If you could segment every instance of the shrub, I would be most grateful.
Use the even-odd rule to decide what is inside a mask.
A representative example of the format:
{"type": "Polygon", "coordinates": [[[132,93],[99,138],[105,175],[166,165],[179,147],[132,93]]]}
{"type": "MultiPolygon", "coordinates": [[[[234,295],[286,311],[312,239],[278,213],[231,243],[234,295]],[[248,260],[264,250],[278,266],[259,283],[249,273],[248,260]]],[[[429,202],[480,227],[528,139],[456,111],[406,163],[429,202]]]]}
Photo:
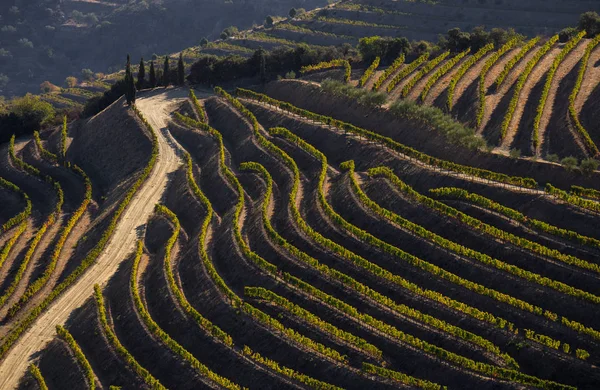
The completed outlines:
{"type": "Polygon", "coordinates": [[[509,153],[510,158],[515,159],[517,159],[521,157],[521,151],[518,149],[511,149],[509,153]]]}
{"type": "Polygon", "coordinates": [[[560,162],[561,164],[566,170],[571,172],[576,170],[578,166],[578,161],[576,157],[571,156],[563,158],[560,162]]]}
{"type": "Polygon", "coordinates": [[[583,160],[582,160],[580,164],[580,167],[583,173],[590,175],[595,171],[598,170],[600,163],[599,161],[592,158],[588,158],[583,160]]]}
{"type": "Polygon", "coordinates": [[[355,88],[347,84],[335,80],[327,79],[320,84],[323,91],[330,93],[336,96],[343,96],[354,100],[360,104],[369,107],[379,107],[383,105],[387,102],[387,97],[386,93],[369,91],[361,88],[355,88]]]}

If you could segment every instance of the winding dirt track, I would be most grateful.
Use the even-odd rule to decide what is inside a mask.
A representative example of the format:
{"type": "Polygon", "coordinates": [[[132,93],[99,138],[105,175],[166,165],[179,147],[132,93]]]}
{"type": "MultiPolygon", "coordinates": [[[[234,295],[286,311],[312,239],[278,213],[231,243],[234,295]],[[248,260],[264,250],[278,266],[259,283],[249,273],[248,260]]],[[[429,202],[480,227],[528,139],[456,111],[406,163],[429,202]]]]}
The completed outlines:
{"type": "Polygon", "coordinates": [[[177,154],[175,145],[166,131],[167,120],[176,103],[187,97],[187,91],[179,89],[162,89],[143,93],[138,97],[137,106],[156,131],[159,145],[159,155],[154,169],[143,186],[139,190],[122,216],[113,235],[104,251],[97,260],[74,285],[66,291],[43,313],[29,330],[23,334],[0,365],[0,389],[16,389],[20,379],[27,370],[31,356],[42,350],[55,337],[57,324],[64,324],[72,312],[83,304],[93,293],[93,284],[105,284],[115,272],[120,264],[134,248],[139,233],[152,213],[155,205],[160,199],[166,188],[169,174],[177,169],[181,162],[177,154]]]}

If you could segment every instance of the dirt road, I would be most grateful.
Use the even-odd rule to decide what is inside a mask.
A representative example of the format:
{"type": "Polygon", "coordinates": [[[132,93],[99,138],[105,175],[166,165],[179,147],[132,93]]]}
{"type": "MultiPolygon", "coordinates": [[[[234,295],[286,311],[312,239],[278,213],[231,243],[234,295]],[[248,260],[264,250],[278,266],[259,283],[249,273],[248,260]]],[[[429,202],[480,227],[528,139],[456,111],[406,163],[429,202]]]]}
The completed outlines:
{"type": "Polygon", "coordinates": [[[97,260],[77,282],[61,295],[19,340],[0,364],[0,389],[15,389],[20,379],[26,371],[32,355],[42,350],[56,335],[55,325],[64,324],[71,312],[81,306],[92,295],[94,284],[105,284],[116,271],[119,265],[134,249],[138,235],[153,212],[154,206],[160,199],[167,185],[169,174],[177,169],[182,162],[178,156],[178,147],[166,129],[168,115],[175,107],[176,103],[187,97],[187,91],[180,89],[157,89],[157,90],[145,92],[138,96],[137,106],[156,131],[159,143],[159,156],[153,171],[135,196],[126,210],[106,248],[97,260]]]}

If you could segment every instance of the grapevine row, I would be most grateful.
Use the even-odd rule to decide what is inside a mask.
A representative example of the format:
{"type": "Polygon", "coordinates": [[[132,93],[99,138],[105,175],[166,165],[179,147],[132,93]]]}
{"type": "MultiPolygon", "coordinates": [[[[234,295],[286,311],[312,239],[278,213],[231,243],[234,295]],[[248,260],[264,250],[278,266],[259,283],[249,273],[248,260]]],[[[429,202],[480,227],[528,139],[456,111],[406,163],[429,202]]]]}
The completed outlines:
{"type": "Polygon", "coordinates": [[[489,70],[507,51],[511,49],[520,42],[520,37],[514,37],[507,42],[498,50],[489,57],[486,61],[481,71],[479,76],[478,87],[478,93],[479,101],[478,99],[477,122],[477,127],[480,127],[484,116],[485,110],[485,99],[487,91],[485,85],[485,79],[489,70]]]}
{"type": "Polygon", "coordinates": [[[405,98],[416,84],[419,81],[428,73],[433,69],[447,57],[448,57],[451,51],[446,51],[441,54],[432,60],[427,62],[424,66],[419,69],[404,86],[401,92],[401,97],[405,98]]]}
{"type": "Polygon", "coordinates": [[[424,102],[430,90],[436,82],[448,72],[463,58],[470,53],[470,47],[468,49],[456,55],[448,61],[438,69],[429,77],[420,95],[420,100],[424,102]]]}
{"type": "Polygon", "coordinates": [[[363,362],[363,371],[369,374],[377,375],[384,378],[388,378],[408,386],[414,387],[425,390],[447,390],[447,387],[435,383],[420,379],[395,371],[363,362]]]}
{"type": "Polygon", "coordinates": [[[246,286],[244,290],[245,295],[257,299],[264,300],[281,308],[316,328],[344,342],[349,344],[355,348],[380,361],[383,359],[381,350],[361,338],[342,330],[327,322],[305,309],[295,304],[271,291],[261,287],[252,287],[246,286]]]}
{"type": "Polygon", "coordinates": [[[600,200],[600,191],[594,189],[581,187],[582,186],[572,185],[570,190],[571,194],[577,196],[590,198],[596,200],[600,200]]]}
{"type": "MultiPolygon", "coordinates": [[[[228,379],[221,376],[215,373],[199,361],[181,345],[167,334],[152,318],[141,299],[138,288],[138,279],[139,263],[143,253],[143,241],[138,241],[132,268],[130,282],[130,287],[137,312],[140,316],[150,332],[164,343],[174,354],[178,355],[194,368],[203,379],[215,383],[224,388],[234,390],[241,390],[241,387],[228,379]]],[[[166,244],[165,255],[170,254],[173,246],[178,237],[179,231],[175,230],[166,244]]]]}
{"type": "Polygon", "coordinates": [[[358,83],[359,87],[363,87],[373,74],[378,67],[380,62],[380,57],[376,57],[375,59],[370,66],[366,70],[361,78],[358,83]]]}
{"type": "Polygon", "coordinates": [[[376,80],[372,89],[374,91],[378,91],[383,83],[387,80],[390,75],[400,68],[405,61],[405,57],[404,53],[400,54],[388,68],[386,68],[382,75],[376,80]]]}
{"type": "Polygon", "coordinates": [[[11,138],[9,146],[9,155],[13,163],[21,169],[30,174],[48,182],[53,185],[57,195],[57,203],[54,210],[46,219],[36,233],[29,246],[13,280],[9,286],[0,297],[0,307],[4,305],[16,290],[23,277],[36,250],[39,243],[47,231],[47,229],[55,223],[61,212],[64,199],[64,195],[60,184],[51,177],[47,175],[43,175],[38,169],[32,166],[16,156],[14,149],[14,134],[11,138]]]}
{"type": "Polygon", "coordinates": [[[558,35],[555,35],[546,42],[535,54],[529,61],[519,77],[515,86],[515,89],[508,108],[502,123],[501,135],[503,140],[506,137],[508,129],[513,118],[513,115],[520,100],[520,94],[529,76],[533,69],[539,61],[551,48],[559,39],[558,35]]]}
{"type": "Polygon", "coordinates": [[[351,72],[351,66],[348,60],[342,59],[337,59],[332,61],[317,63],[319,64],[303,66],[300,70],[300,73],[305,74],[309,72],[320,70],[329,69],[339,67],[343,67],[345,71],[344,81],[347,82],[350,80],[351,72]]]}
{"type": "MultiPolygon", "coordinates": [[[[369,288],[346,274],[320,263],[315,259],[290,244],[273,229],[268,216],[268,205],[272,188],[272,178],[263,166],[257,163],[247,163],[246,169],[254,170],[261,174],[267,183],[267,187],[262,208],[263,218],[263,225],[270,237],[290,254],[308,264],[326,278],[341,283],[358,294],[382,307],[389,309],[404,317],[410,317],[431,327],[439,329],[456,337],[479,346],[508,362],[516,364],[510,356],[501,353],[498,347],[481,337],[465,330],[414,309],[403,304],[398,304],[389,298],[369,288]]],[[[269,141],[264,138],[258,141],[269,150],[280,157],[294,173],[294,184],[289,196],[289,204],[297,224],[305,230],[310,229],[306,224],[295,204],[299,185],[299,171],[294,161],[284,152],[269,141]]],[[[308,290],[302,286],[302,282],[292,282],[312,296],[317,290],[313,288],[308,290]]],[[[311,239],[322,241],[326,239],[315,232],[311,235],[311,239]]],[[[338,310],[340,305],[335,305],[338,310]]]]}
{"type": "Polygon", "coordinates": [[[588,66],[588,62],[592,51],[600,42],[600,34],[599,34],[589,42],[580,63],[577,79],[574,87],[569,97],[569,116],[575,128],[584,141],[588,149],[596,156],[600,154],[600,151],[581,122],[575,108],[575,101],[580,89],[588,66]]]}
{"type": "Polygon", "coordinates": [[[63,159],[66,155],[67,145],[67,117],[65,116],[64,115],[61,130],[61,149],[60,153],[63,159]]]}
{"type": "Polygon", "coordinates": [[[0,269],[9,255],[12,248],[18,239],[25,231],[27,227],[27,221],[25,220],[20,223],[15,231],[9,240],[5,244],[0,251],[0,269]]]}
{"type": "Polygon", "coordinates": [[[518,53],[507,62],[504,67],[500,74],[495,81],[496,89],[498,89],[502,83],[515,66],[540,40],[540,36],[536,36],[530,40],[520,49],[518,53]]]}
{"type": "Polygon", "coordinates": [[[100,287],[96,284],[94,287],[94,295],[101,327],[104,335],[116,352],[136,374],[139,377],[152,389],[157,390],[167,390],[150,372],[140,365],[133,355],[122,345],[109,323],[107,317],[106,309],[103,296],[100,287]]]}
{"type": "Polygon", "coordinates": [[[120,218],[133,197],[144,183],[154,168],[158,154],[158,140],[156,134],[150,124],[145,119],[136,107],[132,106],[133,110],[147,128],[152,138],[152,152],[149,160],[138,178],[133,184],[113,214],[110,223],[93,249],[89,252],[76,269],[59,284],[52,291],[43,301],[30,311],[24,319],[4,337],[0,346],[0,359],[5,356],[9,350],[23,333],[30,327],[49,305],[76,281],[96,260],[101,254],[113,233],[120,218]]]}
{"type": "Polygon", "coordinates": [[[29,217],[31,213],[31,202],[28,195],[23,191],[18,186],[11,182],[0,177],[0,186],[8,190],[18,193],[22,197],[26,204],[24,209],[16,215],[12,217],[0,227],[0,235],[2,235],[13,227],[19,225],[29,217]]]}
{"type": "Polygon", "coordinates": [[[83,371],[88,385],[88,389],[95,390],[96,386],[96,382],[94,373],[90,364],[85,355],[78,344],[67,329],[57,324],[56,331],[60,338],[64,340],[75,357],[79,365],[83,371]]]}
{"type": "MultiPolygon", "coordinates": [[[[415,347],[453,363],[458,366],[493,377],[497,377],[535,386],[546,386],[568,389],[572,387],[537,378],[512,369],[501,368],[484,363],[474,361],[423,341],[405,333],[400,332],[403,336],[396,336],[400,339],[415,347]]],[[[318,192],[319,203],[323,208],[325,212],[336,225],[342,225],[345,229],[351,225],[335,212],[328,203],[322,190],[326,179],[327,171],[327,159],[322,153],[301,138],[285,129],[278,127],[274,133],[292,142],[319,161],[321,165],[321,172],[319,177],[318,192]]],[[[366,232],[356,229],[357,234],[355,234],[359,239],[364,240],[366,235],[357,232],[366,232]]]]}
{"type": "Polygon", "coordinates": [[[38,367],[32,363],[29,367],[29,371],[36,381],[40,390],[48,390],[46,383],[42,374],[38,367]]]}
{"type": "MultiPolygon", "coordinates": [[[[363,204],[377,214],[403,228],[458,255],[469,257],[483,263],[533,281],[539,280],[539,275],[528,272],[500,261],[489,256],[458,244],[444,238],[388,210],[383,208],[373,201],[363,192],[352,174],[353,168],[347,163],[345,167],[350,169],[350,177],[353,190],[363,204]]],[[[401,257],[425,271],[442,278],[482,295],[487,296],[500,302],[506,303],[519,309],[556,321],[558,317],[556,314],[521,300],[460,277],[439,267],[411,255],[402,253],[401,257]]],[[[404,183],[387,168],[381,167],[370,171],[370,175],[383,175],[400,189],[414,198],[421,196],[404,183]]],[[[390,245],[385,245],[385,252],[391,251],[401,253],[402,251],[390,245]]],[[[512,323],[509,327],[512,331],[512,323]]]]}
{"type": "Polygon", "coordinates": [[[582,198],[578,196],[567,193],[567,192],[553,186],[548,182],[545,187],[545,191],[549,194],[569,204],[588,210],[598,213],[600,213],[600,203],[586,199],[582,198]]]}
{"type": "Polygon", "coordinates": [[[534,179],[507,175],[478,168],[463,165],[433,157],[406,146],[390,138],[345,122],[337,120],[327,116],[314,113],[310,111],[296,107],[287,102],[280,101],[263,94],[258,93],[246,89],[238,88],[236,91],[239,96],[259,101],[282,109],[290,113],[295,114],[312,121],[318,121],[327,125],[332,126],[344,131],[382,144],[399,153],[404,155],[409,159],[415,159],[420,162],[429,166],[443,169],[458,173],[477,177],[486,180],[534,189],[539,185],[534,179]]]}
{"type": "Polygon", "coordinates": [[[393,90],[398,83],[399,83],[419,66],[429,58],[430,53],[427,52],[422,55],[416,59],[400,71],[390,82],[386,88],[386,90],[389,94],[393,90]]]}
{"type": "Polygon", "coordinates": [[[206,123],[208,119],[207,120],[207,115],[205,110],[198,100],[195,94],[193,89],[190,89],[189,96],[192,102],[192,104],[199,118],[200,122],[206,123]]]}
{"type": "MultiPolygon", "coordinates": [[[[263,312],[244,302],[228,287],[213,267],[213,271],[208,274],[214,275],[218,278],[215,282],[222,292],[228,296],[242,311],[269,328],[283,333],[292,343],[300,345],[310,349],[320,354],[329,359],[342,363],[346,362],[346,358],[337,351],[323,345],[286,327],[278,321],[263,312]]],[[[239,221],[244,205],[244,194],[243,189],[234,174],[226,164],[224,148],[222,136],[218,131],[205,124],[197,123],[201,129],[207,129],[212,136],[216,139],[219,146],[219,167],[223,174],[238,193],[238,200],[236,204],[233,221],[234,236],[244,256],[249,259],[263,270],[273,273],[277,273],[277,267],[263,259],[255,253],[251,251],[241,235],[239,221]]],[[[219,92],[219,86],[214,89],[219,92]]]]}
{"type": "MultiPolygon", "coordinates": [[[[67,223],[61,230],[59,234],[59,238],[55,245],[49,262],[42,275],[30,285],[24,293],[14,305],[8,310],[8,318],[13,317],[25,304],[35,294],[48,282],[53,273],[56,268],[57,263],[65,243],[72,230],[82,217],[91,201],[92,193],[92,185],[90,180],[83,170],[76,165],[67,164],[70,168],[84,180],[85,186],[85,190],[84,199],[76,211],[72,214],[67,223]]],[[[46,154],[52,154],[48,152],[46,154]]]]}
{"type": "MultiPolygon", "coordinates": [[[[444,215],[457,220],[475,230],[516,246],[530,251],[538,255],[550,257],[568,264],[577,266],[584,269],[593,270],[599,269],[599,265],[582,260],[570,255],[565,255],[556,250],[548,248],[537,243],[504,231],[485,223],[443,203],[418,193],[403,182],[387,167],[371,168],[368,172],[370,176],[383,176],[393,184],[394,188],[405,194],[411,199],[423,205],[444,215]]],[[[520,268],[515,266],[506,264],[483,255],[477,260],[495,263],[495,266],[515,275],[522,277],[528,280],[570,295],[582,299],[595,303],[600,303],[600,297],[590,293],[520,268]]]]}
{"type": "Polygon", "coordinates": [[[494,48],[494,43],[489,43],[480,49],[472,56],[467,59],[455,73],[451,79],[448,87],[447,96],[447,100],[446,104],[448,111],[452,110],[454,98],[454,93],[456,86],[461,79],[471,67],[485,55],[494,48]]]}
{"type": "Polygon", "coordinates": [[[559,66],[567,55],[574,49],[582,38],[587,34],[585,30],[579,33],[565,44],[559,53],[555,58],[550,68],[547,73],[546,79],[540,100],[536,110],[536,115],[534,121],[532,136],[532,143],[534,150],[539,151],[540,141],[539,137],[540,123],[554,77],[559,66]]]}
{"type": "MultiPolygon", "coordinates": [[[[180,305],[188,315],[192,317],[200,327],[208,332],[220,342],[232,350],[234,346],[232,337],[204,317],[192,307],[175,281],[172,270],[169,256],[164,256],[164,266],[170,288],[174,293],[180,305]]],[[[259,354],[253,352],[248,346],[243,347],[242,354],[262,366],[268,367],[271,370],[281,375],[286,376],[319,389],[337,390],[337,387],[331,385],[317,380],[286,367],[282,367],[275,361],[263,357],[259,354]]],[[[204,196],[193,178],[193,173],[191,157],[186,151],[187,175],[188,184],[194,193],[199,199],[204,196]]],[[[156,205],[156,213],[168,219],[173,225],[176,230],[180,230],[180,224],[176,215],[166,207],[161,205],[156,205]]],[[[200,238],[204,243],[205,235],[201,234],[200,238]]]]}
{"type": "Polygon", "coordinates": [[[430,194],[435,197],[442,197],[467,201],[490,210],[494,211],[536,230],[575,241],[583,245],[588,245],[600,249],[600,240],[591,237],[585,236],[573,231],[557,227],[536,219],[529,218],[520,212],[477,194],[469,192],[460,188],[451,187],[449,188],[438,188],[430,191],[430,194]]]}
{"type": "MultiPolygon", "coordinates": [[[[333,250],[344,258],[348,258],[353,262],[372,272],[376,268],[376,274],[381,276],[381,274],[390,275],[389,271],[384,270],[361,257],[354,254],[341,246],[322,236],[307,225],[305,221],[300,218],[296,219],[299,215],[296,209],[294,213],[296,221],[303,230],[320,245],[325,247],[329,250],[333,250]]],[[[450,360],[461,366],[477,370],[480,364],[459,355],[456,355],[441,348],[432,345],[397,330],[402,337],[400,338],[414,347],[443,358],[451,357],[450,360]]],[[[293,142],[321,161],[322,168],[319,183],[319,197],[321,205],[325,208],[330,208],[325,212],[333,211],[324,198],[322,191],[322,187],[325,179],[327,164],[325,157],[319,152],[304,141],[287,130],[282,128],[269,129],[270,134],[280,135],[293,142]]],[[[219,88],[216,92],[228,100],[256,125],[253,126],[255,135],[259,135],[265,142],[266,140],[260,134],[258,122],[252,113],[244,107],[241,103],[219,88]]],[[[297,172],[298,167],[294,164],[290,166],[289,161],[294,161],[286,154],[287,158],[284,158],[288,166],[297,172]]],[[[395,277],[410,285],[411,283],[398,277],[395,277]]],[[[276,154],[281,155],[283,152],[278,148],[280,152],[276,154]]],[[[276,267],[270,272],[277,272],[276,267]]],[[[265,211],[265,207],[263,203],[263,212],[265,211]]],[[[415,290],[420,288],[414,286],[415,290]]],[[[299,172],[296,177],[299,178],[299,172]]],[[[393,278],[388,277],[388,280],[393,278]]]]}

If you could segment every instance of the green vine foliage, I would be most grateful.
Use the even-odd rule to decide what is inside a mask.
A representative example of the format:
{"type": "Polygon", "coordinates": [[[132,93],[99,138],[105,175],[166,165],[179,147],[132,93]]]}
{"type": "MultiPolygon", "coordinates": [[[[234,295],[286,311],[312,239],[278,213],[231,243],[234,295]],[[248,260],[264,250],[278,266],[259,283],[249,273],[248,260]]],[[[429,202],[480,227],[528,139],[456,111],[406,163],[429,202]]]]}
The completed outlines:
{"type": "Polygon", "coordinates": [[[245,89],[239,88],[236,91],[238,96],[258,101],[262,103],[271,105],[291,113],[295,114],[312,121],[317,121],[329,126],[332,126],[341,130],[383,145],[395,151],[404,155],[410,160],[414,159],[429,166],[433,169],[442,169],[475,177],[486,180],[534,189],[538,188],[538,184],[534,179],[507,175],[478,168],[462,165],[433,157],[406,146],[389,138],[376,133],[330,117],[314,113],[310,111],[293,106],[289,103],[270,98],[269,96],[245,89]]]}
{"type": "Polygon", "coordinates": [[[555,74],[559,66],[566,57],[578,44],[581,39],[586,35],[586,31],[582,31],[565,44],[559,53],[555,58],[551,66],[546,75],[546,79],[542,93],[536,111],[536,115],[534,121],[532,136],[532,144],[534,149],[539,155],[539,148],[541,144],[539,130],[540,132],[540,125],[543,113],[555,74]]]}
{"type": "Polygon", "coordinates": [[[458,83],[470,68],[477,63],[480,59],[494,48],[494,43],[489,43],[477,51],[474,55],[470,57],[464,62],[453,76],[450,81],[447,92],[447,97],[446,106],[449,112],[452,110],[454,102],[454,92],[456,87],[458,83]]]}
{"type": "Polygon", "coordinates": [[[396,71],[403,65],[405,61],[405,57],[404,52],[397,57],[391,65],[387,68],[385,70],[381,75],[375,82],[372,89],[374,91],[378,91],[382,85],[389,77],[392,74],[396,71]]]}
{"type": "Polygon", "coordinates": [[[389,83],[386,88],[386,92],[390,93],[399,83],[429,58],[430,54],[428,51],[402,69],[389,83]]]}
{"type": "Polygon", "coordinates": [[[380,57],[376,57],[375,59],[369,67],[364,73],[359,81],[358,86],[362,88],[371,77],[379,65],[380,61],[380,57]]]}
{"type": "Polygon", "coordinates": [[[471,52],[469,47],[468,49],[456,55],[451,59],[445,63],[434,72],[428,79],[420,95],[420,100],[423,101],[425,100],[430,90],[437,81],[446,74],[463,58],[471,52]]]}
{"type": "Polygon", "coordinates": [[[489,58],[486,61],[480,73],[478,84],[478,98],[477,123],[477,127],[480,127],[485,113],[485,99],[487,91],[485,85],[485,79],[491,67],[507,52],[515,46],[520,42],[520,37],[515,37],[510,40],[506,43],[489,58]]]}
{"type": "Polygon", "coordinates": [[[581,60],[577,78],[575,85],[569,97],[569,116],[576,130],[583,139],[584,142],[589,151],[595,156],[600,155],[600,151],[595,143],[591,138],[588,132],[580,121],[579,116],[575,108],[575,101],[580,90],[587,69],[590,56],[592,51],[600,42],[600,34],[589,41],[583,56],[581,60]]]}
{"type": "Polygon", "coordinates": [[[401,97],[406,98],[412,89],[416,84],[419,81],[428,73],[449,56],[450,52],[446,51],[441,54],[432,60],[427,62],[424,66],[419,69],[404,86],[401,91],[401,97]]]}

